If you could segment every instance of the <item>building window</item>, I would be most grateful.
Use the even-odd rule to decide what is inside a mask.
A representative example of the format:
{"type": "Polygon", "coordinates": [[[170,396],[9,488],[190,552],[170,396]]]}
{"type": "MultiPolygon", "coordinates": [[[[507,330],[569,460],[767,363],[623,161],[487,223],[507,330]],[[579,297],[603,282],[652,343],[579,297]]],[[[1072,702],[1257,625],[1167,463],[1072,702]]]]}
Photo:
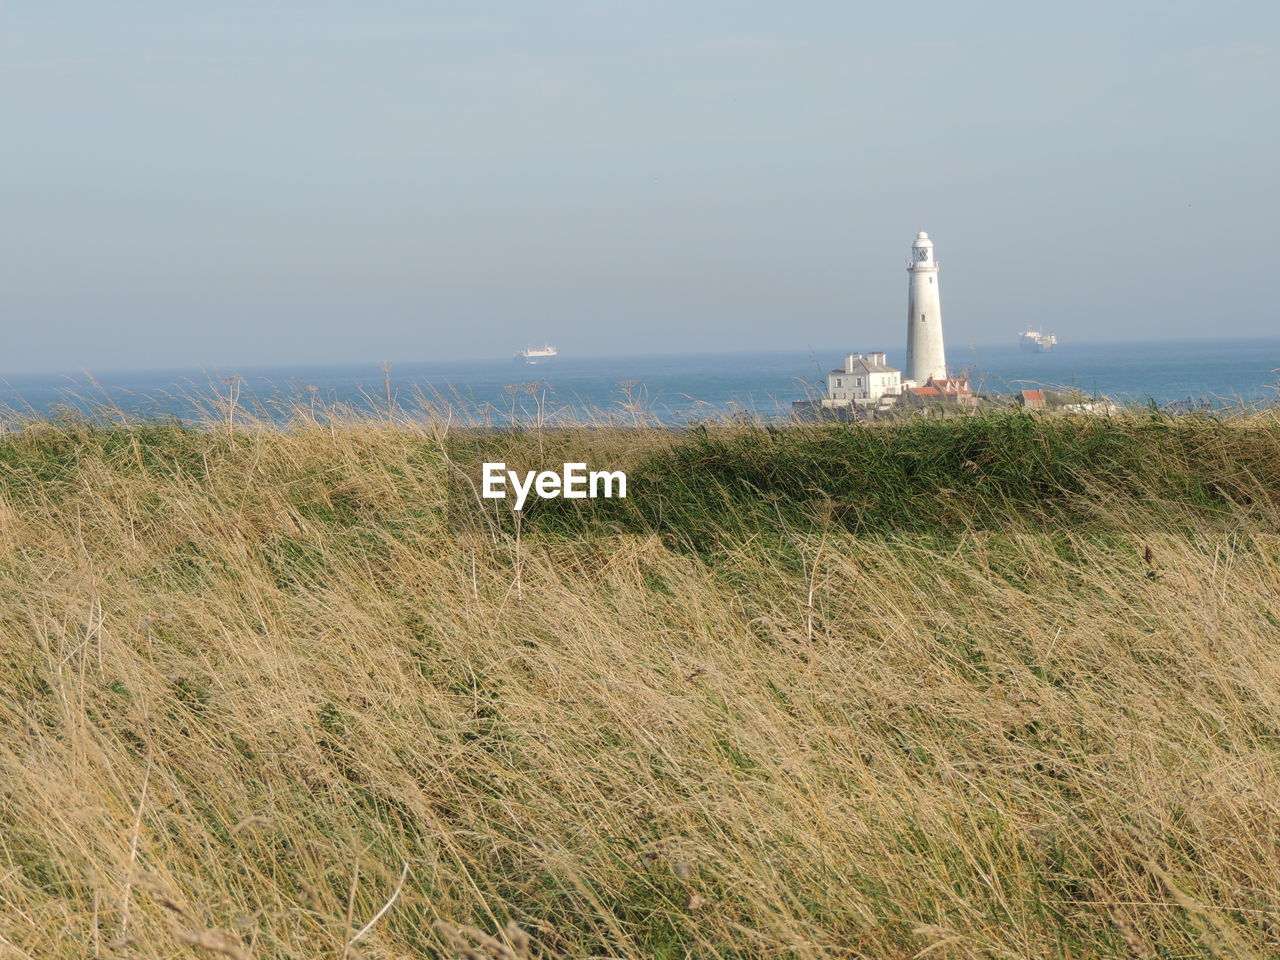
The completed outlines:
{"type": "Polygon", "coordinates": [[[837,388],[842,386],[842,379],[838,378],[837,377],[836,384],[837,388]]]}
{"type": "Polygon", "coordinates": [[[921,316],[921,322],[925,322],[926,318],[926,317],[923,313],[921,316]]]}
{"type": "Polygon", "coordinates": [[[863,386],[863,381],[860,377],[856,379],[855,385],[859,387],[863,386]]]}

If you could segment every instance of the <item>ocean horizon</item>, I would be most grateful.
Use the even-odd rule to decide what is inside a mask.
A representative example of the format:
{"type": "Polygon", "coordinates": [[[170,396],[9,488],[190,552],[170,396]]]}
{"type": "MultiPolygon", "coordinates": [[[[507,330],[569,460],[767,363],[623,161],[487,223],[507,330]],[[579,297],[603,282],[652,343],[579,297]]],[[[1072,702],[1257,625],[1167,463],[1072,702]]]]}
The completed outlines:
{"type": "MultiPolygon", "coordinates": [[[[815,349],[685,354],[562,356],[548,363],[527,366],[511,359],[367,362],[189,366],[147,370],[0,375],[0,405],[17,415],[48,417],[71,409],[87,415],[106,408],[131,417],[199,419],[223,398],[235,395],[238,406],[275,418],[300,405],[385,411],[389,388],[392,404],[407,409],[449,410],[492,422],[534,416],[566,418],[640,410],[666,423],[741,412],[765,418],[786,417],[793,401],[823,396],[828,371],[842,362],[846,349],[815,349]]],[[[947,356],[950,368],[969,374],[976,390],[1008,394],[1030,387],[1065,388],[1122,402],[1184,407],[1275,404],[1280,376],[1280,337],[1199,340],[1066,343],[1047,353],[1025,353],[1015,344],[951,344],[947,356]]],[[[889,352],[889,364],[902,368],[902,350],[889,352]]]]}

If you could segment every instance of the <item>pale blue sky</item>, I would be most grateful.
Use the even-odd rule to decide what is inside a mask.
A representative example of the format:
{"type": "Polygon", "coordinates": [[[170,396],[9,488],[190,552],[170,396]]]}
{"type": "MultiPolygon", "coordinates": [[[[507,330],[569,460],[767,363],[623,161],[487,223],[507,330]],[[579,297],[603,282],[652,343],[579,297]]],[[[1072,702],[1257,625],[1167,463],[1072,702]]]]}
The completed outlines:
{"type": "Polygon", "coordinates": [[[1280,5],[1268,2],[891,3],[595,2],[240,2],[9,0],[0,4],[3,238],[0,242],[0,371],[501,357],[547,337],[574,354],[822,347],[902,349],[907,253],[918,228],[936,239],[949,343],[1006,341],[1025,323],[1042,323],[1070,340],[1277,335],[1272,228],[1279,207],[1280,5]]]}

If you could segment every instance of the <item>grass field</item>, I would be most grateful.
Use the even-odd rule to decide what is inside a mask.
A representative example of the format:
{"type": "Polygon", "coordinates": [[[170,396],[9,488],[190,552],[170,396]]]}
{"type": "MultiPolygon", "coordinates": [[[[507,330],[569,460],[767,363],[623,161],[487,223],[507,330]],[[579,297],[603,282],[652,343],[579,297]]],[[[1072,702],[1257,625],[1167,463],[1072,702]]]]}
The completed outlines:
{"type": "Polygon", "coordinates": [[[0,958],[556,958],[1262,958],[1280,955],[1280,420],[1270,413],[1215,419],[997,415],[874,426],[713,427],[680,433],[645,427],[476,432],[386,418],[290,425],[28,424],[0,435],[0,958]],[[630,473],[628,500],[536,501],[520,515],[475,495],[483,460],[538,470],[569,459],[630,473]]]}

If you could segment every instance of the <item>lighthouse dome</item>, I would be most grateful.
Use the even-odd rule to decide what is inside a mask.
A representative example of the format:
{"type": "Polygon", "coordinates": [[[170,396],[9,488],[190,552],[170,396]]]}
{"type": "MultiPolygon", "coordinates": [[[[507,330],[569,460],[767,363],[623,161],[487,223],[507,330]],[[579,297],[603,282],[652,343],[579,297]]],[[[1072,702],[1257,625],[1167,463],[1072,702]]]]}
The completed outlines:
{"type": "Polygon", "coordinates": [[[911,255],[909,263],[909,267],[922,269],[937,267],[933,260],[934,252],[934,245],[926,232],[920,231],[911,246],[911,255]]]}

